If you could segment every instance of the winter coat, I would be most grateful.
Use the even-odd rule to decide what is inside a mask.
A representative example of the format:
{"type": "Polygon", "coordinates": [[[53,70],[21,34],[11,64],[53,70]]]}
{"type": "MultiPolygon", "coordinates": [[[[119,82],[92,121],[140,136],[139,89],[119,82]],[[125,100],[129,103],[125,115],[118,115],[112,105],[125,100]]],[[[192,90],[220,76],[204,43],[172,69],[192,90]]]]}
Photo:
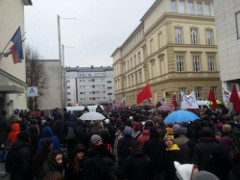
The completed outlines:
{"type": "Polygon", "coordinates": [[[124,167],[124,171],[129,179],[134,180],[146,180],[150,179],[151,174],[150,161],[147,160],[143,151],[141,150],[133,150],[128,158],[127,157],[126,164],[122,167],[124,167]]]}
{"type": "Polygon", "coordinates": [[[11,174],[11,180],[32,180],[32,154],[28,144],[22,141],[18,140],[12,146],[13,150],[16,150],[16,157],[14,161],[14,164],[18,165],[17,166],[13,172],[11,174]]]}
{"type": "Polygon", "coordinates": [[[121,138],[123,138],[123,136],[122,131],[118,130],[115,135],[115,139],[114,144],[113,153],[115,156],[117,162],[119,158],[118,155],[118,143],[121,138]]]}
{"type": "Polygon", "coordinates": [[[166,165],[167,168],[166,169],[165,179],[168,180],[175,180],[176,176],[176,171],[174,165],[174,161],[180,162],[181,164],[182,160],[182,155],[180,149],[177,144],[173,144],[170,148],[166,148],[166,160],[167,158],[166,165]]]}
{"type": "Polygon", "coordinates": [[[176,136],[174,140],[176,144],[180,146],[181,145],[185,144],[190,140],[184,135],[179,135],[177,138],[176,136]]]}
{"type": "Polygon", "coordinates": [[[133,131],[132,136],[134,139],[139,139],[137,138],[141,135],[141,131],[133,131]]]}
{"type": "Polygon", "coordinates": [[[144,145],[143,149],[145,154],[149,156],[151,164],[151,168],[153,172],[154,173],[158,173],[165,172],[165,167],[166,158],[165,147],[166,147],[163,141],[160,139],[153,137],[155,138],[151,138],[144,143],[144,145]]]}
{"type": "Polygon", "coordinates": [[[9,133],[8,140],[10,145],[12,145],[16,140],[17,142],[17,136],[20,132],[21,131],[19,123],[16,123],[12,124],[11,128],[11,132],[9,133]]]}
{"type": "Polygon", "coordinates": [[[130,148],[131,142],[134,140],[133,137],[129,135],[125,135],[124,137],[119,140],[118,145],[118,155],[120,159],[123,158],[125,158],[130,155],[130,151],[131,153],[130,148]]]}
{"type": "Polygon", "coordinates": [[[39,176],[39,180],[42,180],[48,173],[53,172],[58,172],[62,174],[63,174],[63,166],[58,164],[56,161],[54,156],[52,156],[51,152],[48,156],[48,157],[43,166],[43,168],[39,176]]]}
{"type": "Polygon", "coordinates": [[[8,119],[11,126],[14,122],[15,123],[18,122],[22,120],[18,115],[19,114],[14,113],[10,115],[8,119]]]}
{"type": "Polygon", "coordinates": [[[54,124],[53,122],[52,130],[54,135],[58,137],[59,141],[63,144],[65,139],[66,133],[68,132],[68,128],[66,124],[65,124],[63,120],[55,120],[54,124]]]}
{"type": "Polygon", "coordinates": [[[49,151],[45,151],[47,152],[41,152],[37,155],[34,157],[33,162],[33,173],[34,177],[38,177],[41,172],[43,168],[43,166],[48,157],[49,151]]]}
{"type": "Polygon", "coordinates": [[[150,131],[146,129],[144,130],[143,131],[142,135],[139,136],[137,141],[138,141],[140,145],[140,149],[143,149],[144,144],[148,139],[149,141],[150,135],[150,131]]]}
{"type": "Polygon", "coordinates": [[[195,146],[193,158],[193,162],[198,166],[199,170],[205,170],[206,167],[205,167],[209,161],[210,157],[211,157],[213,148],[214,148],[218,145],[217,144],[214,140],[214,138],[208,137],[201,137],[200,140],[200,142],[195,146]]]}
{"type": "Polygon", "coordinates": [[[0,118],[0,144],[5,142],[8,138],[9,132],[10,134],[11,129],[10,125],[7,119],[3,118],[0,118]]]}
{"type": "Polygon", "coordinates": [[[47,126],[43,128],[42,133],[41,139],[38,141],[37,152],[38,155],[41,151],[41,144],[45,139],[50,138],[52,140],[53,144],[53,149],[56,150],[60,150],[60,143],[57,137],[55,135],[54,137],[51,129],[49,126],[47,126]]]}
{"type": "Polygon", "coordinates": [[[228,150],[229,154],[230,157],[233,158],[233,148],[232,150],[233,144],[233,140],[230,136],[226,135],[224,137],[223,135],[220,139],[219,144],[223,147],[228,150]]]}

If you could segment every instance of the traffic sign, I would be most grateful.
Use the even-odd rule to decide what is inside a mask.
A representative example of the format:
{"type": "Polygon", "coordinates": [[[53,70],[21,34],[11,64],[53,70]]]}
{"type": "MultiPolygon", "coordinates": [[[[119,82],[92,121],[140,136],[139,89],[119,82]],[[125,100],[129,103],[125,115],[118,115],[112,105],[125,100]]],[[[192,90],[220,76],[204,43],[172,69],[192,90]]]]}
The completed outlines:
{"type": "Polygon", "coordinates": [[[28,87],[27,90],[27,97],[34,97],[38,96],[38,88],[36,87],[28,87]]]}

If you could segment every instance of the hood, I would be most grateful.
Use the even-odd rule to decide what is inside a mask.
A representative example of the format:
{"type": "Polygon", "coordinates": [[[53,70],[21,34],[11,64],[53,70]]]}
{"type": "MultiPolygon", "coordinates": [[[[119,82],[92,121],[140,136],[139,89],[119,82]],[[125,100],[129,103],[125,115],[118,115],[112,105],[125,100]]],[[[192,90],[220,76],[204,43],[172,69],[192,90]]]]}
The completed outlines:
{"type": "Polygon", "coordinates": [[[150,135],[150,131],[146,129],[142,131],[144,132],[141,134],[148,136],[150,135]]]}
{"type": "Polygon", "coordinates": [[[12,128],[11,126],[12,131],[16,132],[20,132],[21,130],[19,123],[16,123],[12,124],[12,128]]]}
{"type": "Polygon", "coordinates": [[[174,165],[176,169],[176,174],[179,179],[180,180],[190,180],[193,168],[194,165],[192,164],[180,164],[179,162],[175,161],[174,160],[174,165]]]}
{"type": "Polygon", "coordinates": [[[47,126],[43,128],[42,133],[42,137],[49,137],[53,136],[53,134],[51,128],[48,126],[47,126]]]}
{"type": "Polygon", "coordinates": [[[20,140],[17,140],[14,144],[13,142],[13,147],[12,145],[13,150],[18,150],[25,147],[29,147],[27,143],[20,140]]]}
{"type": "Polygon", "coordinates": [[[73,151],[73,154],[76,154],[78,152],[86,152],[86,148],[81,144],[76,144],[73,151]]]}

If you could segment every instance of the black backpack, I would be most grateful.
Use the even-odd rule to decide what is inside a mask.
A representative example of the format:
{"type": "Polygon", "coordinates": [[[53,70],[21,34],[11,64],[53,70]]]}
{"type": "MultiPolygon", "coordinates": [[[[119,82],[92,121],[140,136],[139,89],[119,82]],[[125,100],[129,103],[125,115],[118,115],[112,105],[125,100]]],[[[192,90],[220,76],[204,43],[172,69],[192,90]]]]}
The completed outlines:
{"type": "Polygon", "coordinates": [[[5,168],[8,173],[12,173],[16,167],[17,163],[16,164],[17,150],[11,148],[7,154],[7,156],[5,162],[5,168]]]}

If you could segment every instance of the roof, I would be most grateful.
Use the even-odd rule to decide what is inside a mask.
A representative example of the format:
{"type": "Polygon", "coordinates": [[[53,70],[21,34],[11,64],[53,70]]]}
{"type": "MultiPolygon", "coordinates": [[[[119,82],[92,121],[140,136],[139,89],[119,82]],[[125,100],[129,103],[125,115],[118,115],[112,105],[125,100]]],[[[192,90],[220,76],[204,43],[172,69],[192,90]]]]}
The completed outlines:
{"type": "Polygon", "coordinates": [[[102,67],[96,67],[92,66],[90,67],[67,67],[65,68],[66,72],[102,72],[109,71],[113,71],[113,67],[110,66],[106,67],[100,66],[102,67]]]}
{"type": "Polygon", "coordinates": [[[147,11],[141,19],[141,21],[144,21],[148,16],[157,6],[160,2],[162,0],[156,0],[153,4],[147,11]]]}

